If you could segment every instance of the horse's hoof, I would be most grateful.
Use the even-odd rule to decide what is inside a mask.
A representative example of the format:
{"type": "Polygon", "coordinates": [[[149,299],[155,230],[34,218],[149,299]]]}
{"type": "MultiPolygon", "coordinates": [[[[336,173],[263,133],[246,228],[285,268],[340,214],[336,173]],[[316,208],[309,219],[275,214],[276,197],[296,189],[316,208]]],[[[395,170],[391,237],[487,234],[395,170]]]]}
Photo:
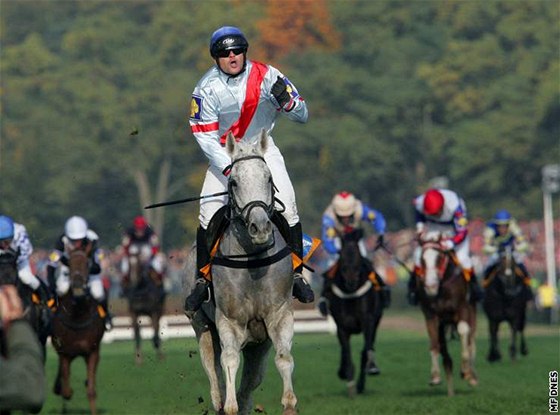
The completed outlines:
{"type": "Polygon", "coordinates": [[[527,348],[522,348],[521,350],[521,354],[524,356],[528,355],[529,353],[527,348]]]}
{"type": "Polygon", "coordinates": [[[375,366],[375,367],[368,368],[366,373],[373,376],[378,375],[381,373],[379,368],[375,366]]]}
{"type": "Polygon", "coordinates": [[[487,360],[490,362],[496,362],[501,360],[501,355],[498,353],[492,353],[492,352],[488,354],[487,360]]]}
{"type": "Polygon", "coordinates": [[[468,379],[468,382],[470,386],[475,387],[478,385],[478,380],[474,377],[470,377],[472,378],[468,379]]]}
{"type": "Polygon", "coordinates": [[[441,382],[442,382],[440,377],[434,377],[436,378],[432,378],[429,383],[430,386],[437,386],[441,384],[441,382]]]}

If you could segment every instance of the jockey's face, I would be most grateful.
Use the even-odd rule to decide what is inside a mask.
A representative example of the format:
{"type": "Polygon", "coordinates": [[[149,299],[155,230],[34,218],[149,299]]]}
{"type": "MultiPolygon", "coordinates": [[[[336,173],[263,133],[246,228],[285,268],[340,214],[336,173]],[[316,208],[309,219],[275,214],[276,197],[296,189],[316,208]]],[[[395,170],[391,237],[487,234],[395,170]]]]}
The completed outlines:
{"type": "Polygon", "coordinates": [[[82,239],[76,239],[74,240],[70,239],[70,245],[75,249],[79,249],[83,247],[84,245],[84,240],[82,239]]]}
{"type": "Polygon", "coordinates": [[[134,229],[134,233],[137,238],[140,238],[144,236],[146,228],[135,227],[134,229]]]}
{"type": "Polygon", "coordinates": [[[509,224],[505,223],[507,224],[499,224],[497,227],[498,234],[501,236],[503,236],[507,234],[509,228],[509,224]]]}
{"type": "Polygon", "coordinates": [[[225,73],[232,76],[238,75],[242,71],[244,67],[245,55],[245,49],[235,49],[227,51],[223,51],[224,56],[227,52],[227,56],[223,57],[218,54],[217,62],[221,70],[225,73]]]}
{"type": "Polygon", "coordinates": [[[350,226],[354,224],[354,215],[342,216],[338,216],[337,214],[337,218],[340,223],[344,226],[350,226]]]}
{"type": "Polygon", "coordinates": [[[12,241],[11,237],[10,239],[6,239],[0,240],[0,248],[1,250],[5,250],[9,248],[12,241]]]}

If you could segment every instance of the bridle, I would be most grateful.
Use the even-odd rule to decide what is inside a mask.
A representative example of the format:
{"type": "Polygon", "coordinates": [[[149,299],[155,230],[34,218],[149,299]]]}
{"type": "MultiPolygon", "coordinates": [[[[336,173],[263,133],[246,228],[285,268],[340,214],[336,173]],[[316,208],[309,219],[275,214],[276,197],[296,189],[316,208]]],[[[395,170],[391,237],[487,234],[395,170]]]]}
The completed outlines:
{"type": "MultiPolygon", "coordinates": [[[[283,212],[285,209],[285,205],[279,199],[275,197],[275,192],[277,189],[271,177],[270,177],[269,181],[271,188],[271,203],[269,204],[261,200],[257,200],[249,202],[243,207],[239,206],[235,196],[235,187],[237,186],[237,182],[230,176],[228,183],[228,188],[227,192],[229,201],[229,211],[228,215],[230,220],[239,219],[246,225],[248,225],[249,217],[253,209],[260,207],[266,212],[268,217],[271,218],[274,212],[276,203],[280,205],[282,209],[278,211],[283,212]]],[[[237,163],[248,160],[257,159],[266,164],[265,160],[262,156],[256,155],[250,155],[233,160],[229,168],[230,169],[237,163]]]]}

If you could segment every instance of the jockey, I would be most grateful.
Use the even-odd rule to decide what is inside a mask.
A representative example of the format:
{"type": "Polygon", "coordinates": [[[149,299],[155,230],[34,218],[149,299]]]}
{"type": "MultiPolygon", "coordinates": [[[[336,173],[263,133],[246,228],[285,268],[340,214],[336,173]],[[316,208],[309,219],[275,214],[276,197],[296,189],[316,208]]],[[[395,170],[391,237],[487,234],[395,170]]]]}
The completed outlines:
{"type": "Polygon", "coordinates": [[[484,238],[484,244],[483,251],[489,258],[484,273],[484,279],[486,280],[490,273],[498,264],[500,257],[500,252],[507,247],[512,247],[513,257],[516,264],[523,273],[526,290],[527,299],[532,299],[532,292],[530,288],[530,276],[526,267],[523,261],[528,250],[529,246],[516,220],[511,215],[509,211],[503,209],[496,212],[492,220],[488,222],[483,232],[484,238]]]}
{"type": "Polygon", "coordinates": [[[152,269],[157,273],[159,286],[163,281],[164,264],[160,255],[157,254],[160,252],[159,238],[149,225],[146,219],[142,216],[136,216],[133,221],[133,226],[127,229],[123,237],[121,244],[124,255],[121,265],[121,271],[124,277],[125,281],[127,281],[130,268],[129,258],[130,254],[130,246],[137,245],[141,248],[140,258],[146,258],[146,262],[149,262],[152,269]]]}
{"type": "MultiPolygon", "coordinates": [[[[344,191],[335,195],[331,202],[324,212],[322,220],[322,241],[324,249],[332,256],[330,263],[337,261],[339,252],[341,247],[340,237],[357,229],[363,229],[365,223],[369,223],[372,229],[378,236],[378,243],[383,244],[386,226],[386,222],[381,212],[371,208],[358,199],[351,193],[344,191]]],[[[381,295],[383,306],[386,307],[390,304],[390,293],[389,289],[379,275],[375,272],[375,277],[381,287],[381,295]]],[[[322,315],[327,316],[327,302],[324,296],[325,292],[329,289],[328,284],[325,283],[318,306],[322,315]]],[[[362,256],[367,262],[370,269],[373,269],[373,265],[367,257],[367,252],[362,238],[359,242],[359,246],[362,256]]]]}
{"type": "MultiPolygon", "coordinates": [[[[445,237],[441,245],[446,249],[454,251],[458,261],[463,270],[465,278],[469,283],[471,302],[479,301],[482,297],[482,291],[476,279],[470,254],[468,231],[467,226],[468,222],[466,204],[454,191],[443,189],[430,189],[425,193],[417,197],[413,200],[416,216],[416,225],[417,239],[421,241],[424,233],[428,231],[440,231],[445,237]]],[[[408,286],[408,300],[411,305],[417,305],[416,280],[421,264],[421,248],[419,245],[414,252],[414,270],[411,274],[408,286]]]]}
{"type": "Polygon", "coordinates": [[[91,296],[97,301],[102,310],[100,314],[104,319],[106,331],[112,330],[112,318],[108,306],[108,300],[103,285],[101,277],[101,268],[102,252],[97,249],[98,241],[98,234],[89,228],[85,219],[79,216],[72,216],[66,221],[63,234],[57,239],[54,249],[49,256],[49,262],[47,266],[47,272],[49,283],[52,287],[56,287],[56,293],[59,297],[69,292],[70,284],[68,263],[69,255],[73,249],[80,249],[89,248],[90,267],[89,270],[88,285],[91,296]]]}
{"type": "Polygon", "coordinates": [[[30,257],[33,251],[33,248],[24,225],[14,222],[12,218],[4,215],[0,215],[0,256],[6,254],[11,254],[16,262],[18,272],[18,276],[21,282],[31,288],[43,303],[48,304],[52,297],[44,282],[39,278],[33,274],[30,265],[30,257]]]}
{"type": "MultiPolygon", "coordinates": [[[[190,121],[191,131],[209,162],[201,194],[206,195],[226,190],[231,160],[224,147],[227,134],[231,131],[238,140],[246,140],[258,134],[264,128],[269,134],[274,127],[277,117],[281,114],[293,121],[305,123],[308,117],[307,105],[293,84],[275,67],[247,59],[248,42],[244,34],[237,27],[223,26],[212,34],[209,47],[215,65],[204,74],[194,89],[191,101],[190,121]]],[[[280,151],[270,136],[268,148],[264,156],[278,190],[277,196],[284,204],[286,208],[282,214],[290,226],[288,242],[295,254],[302,258],[302,229],[299,219],[294,190],[280,151]]],[[[212,216],[227,203],[227,196],[202,199],[200,204],[199,225],[197,232],[197,283],[185,302],[185,311],[191,316],[208,296],[209,282],[200,270],[211,261],[207,248],[207,229],[212,216]]],[[[314,300],[313,292],[301,274],[302,265],[294,270],[293,295],[301,302],[308,303],[314,300]]]]}

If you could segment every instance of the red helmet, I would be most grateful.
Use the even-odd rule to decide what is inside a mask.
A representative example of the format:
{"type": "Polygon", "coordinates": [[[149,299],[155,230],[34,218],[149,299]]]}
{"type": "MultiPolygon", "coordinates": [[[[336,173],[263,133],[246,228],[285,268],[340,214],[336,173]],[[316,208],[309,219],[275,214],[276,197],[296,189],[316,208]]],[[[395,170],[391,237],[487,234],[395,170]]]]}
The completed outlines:
{"type": "Polygon", "coordinates": [[[148,224],[146,220],[143,216],[138,216],[133,219],[134,228],[138,230],[144,230],[147,228],[148,224]]]}
{"type": "Polygon", "coordinates": [[[430,216],[437,215],[441,212],[444,204],[444,198],[441,192],[435,189],[430,189],[425,193],[423,206],[425,214],[430,216]]]}

